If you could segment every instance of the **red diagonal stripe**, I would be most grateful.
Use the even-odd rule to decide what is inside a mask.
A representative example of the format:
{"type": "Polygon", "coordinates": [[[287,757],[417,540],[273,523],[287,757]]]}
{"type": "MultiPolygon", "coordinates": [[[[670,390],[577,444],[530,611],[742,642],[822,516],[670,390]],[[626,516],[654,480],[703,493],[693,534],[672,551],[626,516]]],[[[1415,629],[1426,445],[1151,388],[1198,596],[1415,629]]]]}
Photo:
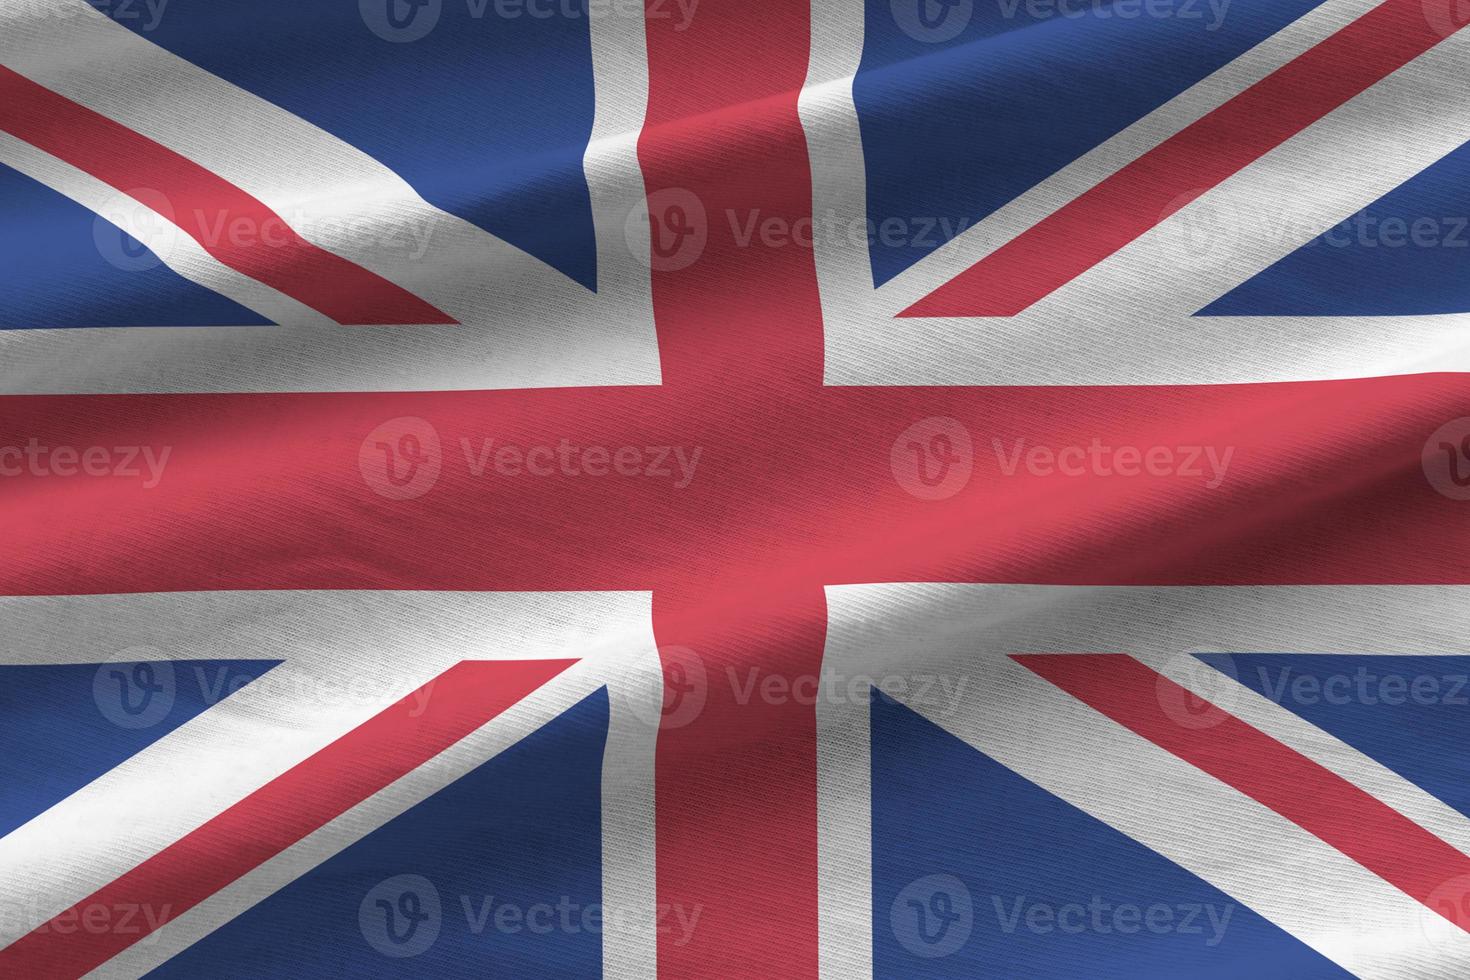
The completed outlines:
{"type": "Polygon", "coordinates": [[[1066,655],[1017,655],[1013,659],[1113,720],[1291,820],[1450,921],[1464,927],[1465,920],[1430,898],[1448,882],[1470,874],[1470,858],[1373,796],[1282,743],[1195,695],[1130,656],[1114,654],[1070,654],[1066,655]],[[1163,709],[1164,700],[1177,698],[1198,702],[1214,724],[1193,729],[1179,724],[1163,709]]]}
{"type": "MultiPolygon", "coordinates": [[[[1445,39],[1428,20],[1422,0],[1388,0],[1075,199],[900,314],[902,317],[1014,316],[1126,246],[1190,202],[1445,39]]],[[[1449,13],[1462,28],[1470,15],[1449,13]]]]}
{"type": "Polygon", "coordinates": [[[569,660],[536,661],[468,661],[459,664],[282,775],[44,925],[0,951],[0,976],[42,978],[82,976],[148,935],[154,926],[141,920],[136,931],[125,935],[119,930],[74,930],[66,924],[86,920],[88,909],[128,907],[165,911],[168,919],[175,918],[469,735],[574,663],[569,660]]]}
{"type": "Polygon", "coordinates": [[[277,214],[249,194],[179,154],[0,65],[0,128],[106,183],[156,211],[159,202],[137,192],[144,187],[165,197],[174,213],[159,212],[222,263],[285,294],[343,325],[450,324],[456,321],[423,300],[370,271],[306,241],[277,214]],[[228,230],[250,228],[249,235],[228,234],[228,230]]]}

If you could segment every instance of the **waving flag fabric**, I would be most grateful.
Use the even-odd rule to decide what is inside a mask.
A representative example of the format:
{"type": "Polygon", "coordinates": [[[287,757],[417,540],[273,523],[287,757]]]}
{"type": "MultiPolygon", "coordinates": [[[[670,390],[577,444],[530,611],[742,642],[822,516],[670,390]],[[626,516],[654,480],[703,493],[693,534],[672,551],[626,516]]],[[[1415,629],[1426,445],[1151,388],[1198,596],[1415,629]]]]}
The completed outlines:
{"type": "Polygon", "coordinates": [[[1095,978],[1461,978],[1470,970],[1470,71],[1470,4],[1457,0],[92,0],[0,0],[0,977],[1095,978]]]}

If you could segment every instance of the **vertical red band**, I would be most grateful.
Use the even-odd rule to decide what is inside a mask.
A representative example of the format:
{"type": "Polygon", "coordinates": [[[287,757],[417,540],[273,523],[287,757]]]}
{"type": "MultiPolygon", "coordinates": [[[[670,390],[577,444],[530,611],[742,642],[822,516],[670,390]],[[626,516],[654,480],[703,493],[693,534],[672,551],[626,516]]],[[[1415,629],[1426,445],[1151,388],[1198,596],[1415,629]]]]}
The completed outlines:
{"type": "Polygon", "coordinates": [[[703,0],[690,24],[678,24],[652,3],[647,20],[650,89],[646,125],[639,142],[653,234],[653,300],[667,409],[703,448],[705,463],[679,510],[693,517],[673,565],[683,583],[654,591],[654,625],[673,698],[703,697],[695,711],[688,701],[669,701],[656,758],[658,903],[701,916],[691,937],[659,934],[659,975],[672,978],[813,977],[817,974],[816,713],[810,699],[764,697],[760,684],[774,675],[778,688],[819,673],[827,619],[820,583],[783,587],[772,578],[791,578],[778,553],[791,539],[773,549],[720,547],[717,515],[735,515],[759,500],[790,496],[776,467],[740,465],[761,458],[808,414],[822,393],[823,334],[813,252],[791,238],[745,233],[766,222],[797,230],[812,217],[810,167],[797,104],[809,63],[809,0],[703,0]]]}
{"type": "Polygon", "coordinates": [[[795,980],[817,976],[817,825],[815,708],[805,691],[816,688],[825,640],[826,608],[821,590],[815,589],[763,608],[717,595],[672,597],[666,592],[655,593],[654,626],[663,659],[668,694],[656,755],[658,903],[697,925],[688,937],[671,930],[659,933],[659,976],[670,978],[780,977],[795,980]]]}

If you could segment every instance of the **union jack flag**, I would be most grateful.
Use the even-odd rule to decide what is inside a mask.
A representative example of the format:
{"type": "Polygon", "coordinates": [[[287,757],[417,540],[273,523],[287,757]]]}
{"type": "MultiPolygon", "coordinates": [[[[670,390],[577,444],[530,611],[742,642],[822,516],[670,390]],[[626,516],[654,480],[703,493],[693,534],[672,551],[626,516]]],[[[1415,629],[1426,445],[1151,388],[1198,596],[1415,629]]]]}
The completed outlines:
{"type": "Polygon", "coordinates": [[[1470,3],[1459,0],[88,0],[0,0],[0,954],[0,977],[1094,978],[1267,977],[1459,978],[1470,974],[1470,385],[1470,3]]]}

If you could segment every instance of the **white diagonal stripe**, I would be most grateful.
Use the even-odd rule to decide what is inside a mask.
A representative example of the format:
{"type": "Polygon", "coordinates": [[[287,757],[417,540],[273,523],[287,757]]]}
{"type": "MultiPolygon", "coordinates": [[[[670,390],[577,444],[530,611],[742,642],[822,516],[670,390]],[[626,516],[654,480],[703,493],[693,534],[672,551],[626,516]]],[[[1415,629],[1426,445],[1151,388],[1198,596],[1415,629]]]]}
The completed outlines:
{"type": "MultiPolygon", "coordinates": [[[[882,287],[875,290],[865,243],[845,236],[815,236],[826,333],[825,381],[834,385],[1089,385],[1216,384],[1356,378],[1470,369],[1469,316],[1192,318],[1191,314],[1283,252],[1287,240],[1225,242],[1219,253],[1183,269],[1167,249],[1194,213],[1187,208],[1165,227],[1015,318],[895,318],[900,312],[1061,206],[1377,6],[1382,0],[1329,0],[992,214],[882,287]]],[[[1237,213],[1256,214],[1259,200],[1272,200],[1295,214],[1288,227],[1320,232],[1445,153],[1470,136],[1463,71],[1465,36],[1463,31],[1283,147],[1228,186],[1241,188],[1237,213]],[[1318,181],[1324,170],[1339,175],[1311,195],[1290,195],[1291,179],[1318,181]]],[[[863,13],[849,4],[814,4],[814,52],[800,111],[812,154],[816,213],[838,228],[861,227],[866,216],[865,171],[852,87],[863,44],[863,13]]]]}
{"type": "MultiPolygon", "coordinates": [[[[1225,891],[1358,976],[1387,978],[1460,976],[1470,965],[1470,937],[1300,827],[1089,708],[1010,659],[1012,653],[1129,652],[1165,667],[1165,650],[1182,659],[1192,650],[1271,651],[1335,650],[1411,654],[1465,654],[1467,587],[1095,588],[1032,586],[893,585],[832,588],[827,664],[847,677],[932,674],[965,679],[964,696],[949,705],[910,704],[935,722],[1047,790],[1133,837],[1225,891]]],[[[1464,849],[1466,819],[1429,815],[1426,827],[1464,849]]],[[[849,708],[847,742],[866,740],[866,723],[849,708]]],[[[839,877],[824,869],[823,882],[836,891],[839,877]]],[[[1343,766],[1344,754],[1323,764],[1343,766]]],[[[1408,815],[1423,818],[1410,801],[1408,815]]],[[[859,909],[854,897],[843,907],[859,909]]]]}
{"type": "Polygon", "coordinates": [[[603,963],[608,976],[651,976],[655,975],[656,935],[653,851],[653,742],[657,728],[644,722],[629,704],[644,691],[629,673],[639,658],[654,675],[661,675],[650,636],[632,642],[616,656],[582,661],[435,758],[327,824],[89,974],[92,978],[142,976],[312,869],[527,736],[598,689],[607,686],[611,710],[603,792],[603,963]]]}
{"type": "MultiPolygon", "coordinates": [[[[176,226],[145,219],[143,205],[96,178],[0,130],[0,163],[60,192],[82,206],[103,217],[149,248],[162,263],[189,281],[220,294],[276,323],[296,323],[314,328],[332,324],[329,319],[296,300],[238,272],[218,261],[192,238],[178,231],[176,226]]],[[[9,371],[21,376],[33,369],[26,361],[24,346],[12,344],[9,337],[0,336],[0,351],[6,352],[9,371]]],[[[99,368],[113,363],[108,356],[108,339],[121,339],[123,335],[118,330],[98,330],[94,357],[99,368]]],[[[187,331],[192,328],[156,328],[165,331],[187,331]]],[[[55,370],[49,358],[40,368],[55,370]]],[[[169,333],[171,339],[178,340],[180,333],[169,333]]]]}
{"type": "Polygon", "coordinates": [[[323,390],[445,390],[659,383],[657,348],[652,326],[649,274],[623,241],[624,217],[643,205],[643,187],[635,140],[647,96],[646,59],[628,18],[589,18],[598,101],[593,136],[584,161],[597,223],[600,289],[594,293],[498,238],[429,204],[392,170],[334,136],[139,37],[80,0],[0,0],[7,16],[0,42],[0,63],[192,160],[251,194],[284,218],[304,238],[424,298],[460,322],[454,327],[257,331],[215,327],[176,346],[157,334],[135,335],[123,361],[102,373],[84,356],[96,335],[75,331],[28,331],[6,340],[15,355],[0,365],[0,392],[323,390]],[[42,361],[52,366],[45,376],[27,368],[42,361]]]}
{"type": "Polygon", "coordinates": [[[1461,30],[1180,210],[1142,237],[1037,304],[1034,314],[1060,316],[1086,309],[1107,310],[1112,318],[1188,317],[1250,277],[1345,220],[1470,141],[1470,79],[1463,70],[1470,53],[1470,30],[1461,30]]]}
{"type": "Polygon", "coordinates": [[[98,663],[113,659],[285,659],[280,665],[0,839],[0,907],[10,912],[0,924],[2,947],[156,853],[463,659],[599,658],[606,651],[629,650],[632,665],[651,647],[648,596],[642,593],[341,592],[224,592],[0,599],[0,619],[7,637],[5,661],[20,663],[98,663]]]}

